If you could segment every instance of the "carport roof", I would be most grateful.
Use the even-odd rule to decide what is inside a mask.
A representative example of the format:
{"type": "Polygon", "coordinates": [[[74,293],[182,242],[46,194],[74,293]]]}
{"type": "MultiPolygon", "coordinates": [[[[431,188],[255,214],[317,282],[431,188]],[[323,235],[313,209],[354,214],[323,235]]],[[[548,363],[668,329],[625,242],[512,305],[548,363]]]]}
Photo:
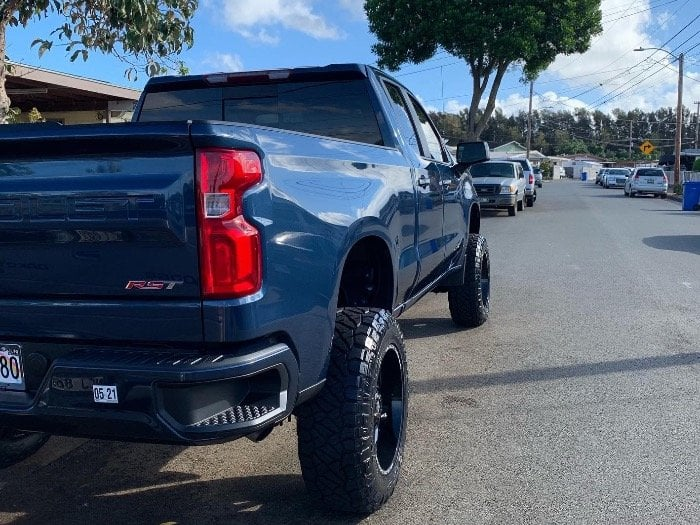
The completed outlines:
{"type": "Polygon", "coordinates": [[[140,91],[118,86],[104,82],[33,67],[11,63],[11,72],[6,75],[6,88],[12,107],[18,107],[23,111],[29,111],[34,107],[43,112],[106,110],[108,101],[135,101],[139,99],[140,91]]]}

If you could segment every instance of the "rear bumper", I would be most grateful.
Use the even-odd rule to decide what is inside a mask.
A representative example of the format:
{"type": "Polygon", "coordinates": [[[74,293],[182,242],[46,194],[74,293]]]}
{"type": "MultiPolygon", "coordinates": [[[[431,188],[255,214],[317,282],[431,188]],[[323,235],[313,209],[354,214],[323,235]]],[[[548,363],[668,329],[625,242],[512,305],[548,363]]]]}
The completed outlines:
{"type": "Polygon", "coordinates": [[[629,186],[633,192],[641,194],[666,194],[668,191],[668,185],[662,186],[654,186],[634,185],[629,186]]]}
{"type": "Polygon", "coordinates": [[[291,349],[285,343],[268,346],[257,345],[235,354],[178,353],[159,351],[92,349],[77,350],[53,360],[41,385],[35,393],[0,390],[0,419],[2,426],[63,435],[119,440],[185,444],[199,444],[230,440],[260,431],[287,417],[291,412],[297,396],[298,362],[291,349]],[[116,386],[118,403],[98,403],[93,399],[94,384],[116,386]]]}

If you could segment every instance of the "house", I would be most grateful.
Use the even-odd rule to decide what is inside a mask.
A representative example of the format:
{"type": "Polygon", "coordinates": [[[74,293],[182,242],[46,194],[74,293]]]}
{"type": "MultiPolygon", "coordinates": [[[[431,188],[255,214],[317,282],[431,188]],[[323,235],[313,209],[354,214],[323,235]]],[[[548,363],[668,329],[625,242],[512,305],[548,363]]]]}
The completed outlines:
{"type": "Polygon", "coordinates": [[[11,107],[20,109],[19,121],[27,121],[27,114],[35,107],[45,120],[66,124],[103,123],[130,121],[134,106],[140,95],[140,91],[115,85],[100,81],[9,62],[10,71],[6,76],[6,90],[11,102],[11,107]]]}
{"type": "MultiPolygon", "coordinates": [[[[539,166],[542,161],[546,160],[550,162],[552,166],[552,179],[558,179],[565,177],[564,167],[566,163],[566,159],[559,157],[550,157],[546,156],[537,150],[530,150],[529,159],[534,166],[539,166]]],[[[527,148],[516,141],[512,141],[491,149],[491,158],[497,159],[500,158],[524,158],[527,154],[527,148]]]]}
{"type": "MultiPolygon", "coordinates": [[[[527,154],[527,148],[515,141],[512,141],[502,145],[491,149],[491,157],[495,159],[511,157],[520,157],[524,158],[527,154]]],[[[543,160],[548,158],[537,150],[530,150],[529,159],[534,165],[538,165],[543,160]]]]}

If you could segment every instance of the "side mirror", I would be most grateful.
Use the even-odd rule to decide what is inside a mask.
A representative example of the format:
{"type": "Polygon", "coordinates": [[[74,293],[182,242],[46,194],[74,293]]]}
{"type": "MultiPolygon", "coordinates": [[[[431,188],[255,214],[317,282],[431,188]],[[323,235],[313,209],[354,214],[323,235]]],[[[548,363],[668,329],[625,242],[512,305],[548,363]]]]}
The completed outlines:
{"type": "Polygon", "coordinates": [[[483,141],[475,141],[473,142],[460,142],[457,146],[457,162],[466,167],[481,162],[486,161],[490,159],[490,150],[487,142],[483,141]]]}

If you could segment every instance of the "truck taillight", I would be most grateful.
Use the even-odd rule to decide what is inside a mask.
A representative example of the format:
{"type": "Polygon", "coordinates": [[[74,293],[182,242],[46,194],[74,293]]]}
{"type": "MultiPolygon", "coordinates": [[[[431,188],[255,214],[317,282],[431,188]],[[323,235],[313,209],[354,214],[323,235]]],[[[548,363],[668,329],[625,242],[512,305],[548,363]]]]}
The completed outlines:
{"type": "Polygon", "coordinates": [[[530,181],[527,183],[531,185],[534,184],[534,178],[533,174],[530,174],[529,177],[528,181],[530,181]]]}
{"type": "Polygon", "coordinates": [[[199,237],[200,271],[202,294],[204,298],[233,298],[245,296],[257,291],[261,288],[262,270],[260,234],[256,228],[247,222],[243,215],[242,196],[244,192],[262,180],[261,160],[256,153],[251,151],[213,148],[196,150],[198,188],[197,195],[199,237]]]}

